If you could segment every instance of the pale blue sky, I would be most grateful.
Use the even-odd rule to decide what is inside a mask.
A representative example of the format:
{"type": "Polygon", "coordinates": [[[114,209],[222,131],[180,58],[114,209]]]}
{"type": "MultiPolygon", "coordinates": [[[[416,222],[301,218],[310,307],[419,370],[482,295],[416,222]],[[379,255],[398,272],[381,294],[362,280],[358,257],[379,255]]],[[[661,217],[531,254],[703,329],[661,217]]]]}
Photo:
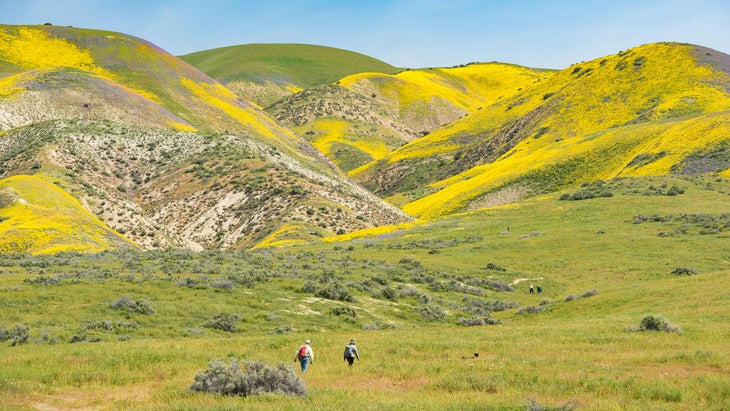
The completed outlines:
{"type": "Polygon", "coordinates": [[[359,52],[401,67],[451,66],[476,61],[500,61],[533,67],[564,68],[572,64],[612,54],[641,44],[663,41],[694,43],[730,54],[730,0],[615,0],[611,1],[573,0],[373,0],[355,1],[293,0],[287,1],[265,0],[177,0],[0,0],[0,24],[52,24],[117,31],[143,38],[176,55],[231,45],[254,43],[299,43],[325,45],[359,52]]]}

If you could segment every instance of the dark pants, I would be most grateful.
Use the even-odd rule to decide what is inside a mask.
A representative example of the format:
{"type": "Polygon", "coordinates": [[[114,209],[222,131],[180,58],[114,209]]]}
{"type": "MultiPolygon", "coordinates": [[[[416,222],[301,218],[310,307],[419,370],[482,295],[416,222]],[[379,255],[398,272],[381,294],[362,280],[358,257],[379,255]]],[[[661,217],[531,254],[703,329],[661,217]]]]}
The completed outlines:
{"type": "Polygon", "coordinates": [[[355,358],[356,357],[345,357],[345,359],[351,367],[353,365],[355,358]]]}

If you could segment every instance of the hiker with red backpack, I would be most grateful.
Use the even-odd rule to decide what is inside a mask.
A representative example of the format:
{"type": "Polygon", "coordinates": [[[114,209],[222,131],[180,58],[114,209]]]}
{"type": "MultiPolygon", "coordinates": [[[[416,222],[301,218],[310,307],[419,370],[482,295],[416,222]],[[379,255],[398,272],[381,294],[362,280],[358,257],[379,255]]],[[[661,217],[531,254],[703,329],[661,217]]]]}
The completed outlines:
{"type": "Polygon", "coordinates": [[[301,367],[302,373],[305,373],[307,368],[309,364],[313,363],[313,358],[314,356],[313,351],[310,345],[310,340],[306,340],[304,345],[300,346],[297,351],[296,356],[294,360],[295,362],[299,360],[301,367]]]}

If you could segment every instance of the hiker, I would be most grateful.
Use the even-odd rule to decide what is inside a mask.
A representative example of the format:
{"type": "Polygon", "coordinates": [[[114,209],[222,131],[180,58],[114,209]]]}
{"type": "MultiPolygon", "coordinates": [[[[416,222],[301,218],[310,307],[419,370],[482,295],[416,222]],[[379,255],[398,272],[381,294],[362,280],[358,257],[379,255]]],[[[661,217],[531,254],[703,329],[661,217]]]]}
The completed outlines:
{"type": "Polygon", "coordinates": [[[347,361],[350,368],[353,364],[356,357],[359,361],[359,354],[356,346],[356,342],[354,337],[345,348],[344,353],[344,360],[347,361]]]}
{"type": "Polygon", "coordinates": [[[310,345],[311,341],[310,340],[306,340],[304,345],[300,346],[296,354],[294,361],[299,360],[301,367],[302,373],[305,373],[307,368],[309,364],[313,363],[313,351],[310,345]]]}
{"type": "Polygon", "coordinates": [[[534,294],[534,289],[533,285],[530,285],[529,289],[529,293],[532,294],[534,294]]]}
{"type": "Polygon", "coordinates": [[[541,285],[538,285],[537,287],[537,291],[538,295],[541,295],[542,293],[542,289],[541,285]]]}

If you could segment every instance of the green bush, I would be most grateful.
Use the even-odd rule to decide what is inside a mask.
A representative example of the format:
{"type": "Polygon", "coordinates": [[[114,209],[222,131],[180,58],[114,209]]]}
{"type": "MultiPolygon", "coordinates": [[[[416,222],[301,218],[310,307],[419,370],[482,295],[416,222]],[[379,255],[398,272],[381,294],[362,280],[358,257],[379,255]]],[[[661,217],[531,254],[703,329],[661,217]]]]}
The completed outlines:
{"type": "Polygon", "coordinates": [[[307,391],[303,380],[297,376],[294,370],[290,365],[280,364],[276,367],[272,367],[262,362],[247,361],[243,363],[243,370],[236,359],[231,359],[228,365],[222,360],[217,359],[211,361],[206,371],[197,373],[190,390],[201,392],[210,392],[221,395],[233,395],[242,396],[257,395],[267,393],[276,393],[286,395],[306,395],[307,391]]]}
{"type": "Polygon", "coordinates": [[[9,329],[5,329],[4,327],[0,327],[0,341],[10,341],[12,347],[14,346],[28,342],[29,334],[29,327],[23,324],[16,324],[15,328],[9,329]]]}
{"type": "Polygon", "coordinates": [[[228,332],[236,332],[238,329],[236,322],[242,319],[239,315],[226,313],[216,313],[212,318],[205,322],[204,327],[216,329],[228,332]]]}
{"type": "Polygon", "coordinates": [[[320,284],[310,281],[303,286],[302,291],[312,293],[318,297],[339,301],[354,302],[355,298],[345,286],[337,282],[320,284]]]}
{"type": "Polygon", "coordinates": [[[505,268],[493,263],[488,263],[484,268],[484,269],[489,270],[505,272],[506,270],[505,268]]]}
{"type": "Polygon", "coordinates": [[[483,317],[461,318],[458,324],[469,327],[474,326],[481,326],[488,325],[501,324],[501,320],[495,319],[490,315],[488,315],[483,317]]]}
{"type": "Polygon", "coordinates": [[[520,315],[523,314],[533,314],[542,312],[546,310],[546,306],[528,306],[520,310],[516,313],[520,315]]]}
{"type": "Polygon", "coordinates": [[[27,278],[23,280],[23,282],[29,284],[52,285],[61,285],[61,280],[55,277],[48,277],[41,275],[34,278],[27,278]]]}
{"type": "Polygon", "coordinates": [[[139,300],[135,301],[129,297],[123,296],[114,301],[109,303],[110,307],[116,309],[121,309],[126,310],[132,313],[137,313],[147,315],[156,313],[151,304],[148,300],[139,300]]]}
{"type": "Polygon", "coordinates": [[[423,304],[415,308],[415,311],[425,319],[430,322],[443,320],[446,316],[446,312],[440,307],[436,305],[428,304],[423,304]]]}
{"type": "Polygon", "coordinates": [[[282,325],[274,328],[268,331],[268,334],[278,334],[276,335],[286,334],[294,332],[294,331],[290,325],[282,325]]]}
{"type": "Polygon", "coordinates": [[[676,267],[672,272],[672,274],[677,275],[686,275],[686,276],[698,274],[697,270],[691,267],[676,267]]]}
{"type": "Polygon", "coordinates": [[[653,331],[674,332],[678,332],[681,330],[674,325],[667,319],[660,315],[648,315],[641,320],[639,327],[639,331],[653,331]]]}
{"type": "Polygon", "coordinates": [[[352,318],[356,318],[357,314],[354,309],[348,306],[336,306],[338,307],[334,307],[330,310],[330,314],[336,316],[344,316],[352,318]]]}
{"type": "Polygon", "coordinates": [[[591,297],[596,295],[599,293],[594,289],[590,290],[589,290],[578,296],[572,295],[573,294],[568,295],[565,301],[568,302],[568,301],[572,301],[576,299],[579,299],[591,297]]]}

